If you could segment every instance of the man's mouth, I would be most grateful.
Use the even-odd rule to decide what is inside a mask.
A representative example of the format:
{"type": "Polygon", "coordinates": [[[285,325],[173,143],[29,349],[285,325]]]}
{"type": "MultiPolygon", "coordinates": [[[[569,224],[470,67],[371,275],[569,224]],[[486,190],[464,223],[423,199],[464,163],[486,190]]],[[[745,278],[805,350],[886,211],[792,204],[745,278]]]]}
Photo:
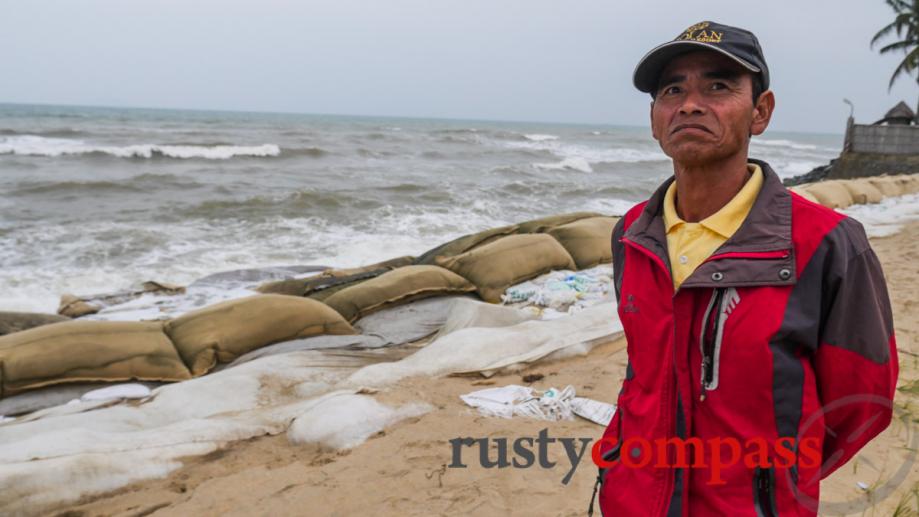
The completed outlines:
{"type": "Polygon", "coordinates": [[[700,130],[710,134],[712,134],[711,130],[704,126],[699,124],[682,124],[677,126],[671,131],[671,135],[681,131],[689,129],[690,130],[700,130]]]}

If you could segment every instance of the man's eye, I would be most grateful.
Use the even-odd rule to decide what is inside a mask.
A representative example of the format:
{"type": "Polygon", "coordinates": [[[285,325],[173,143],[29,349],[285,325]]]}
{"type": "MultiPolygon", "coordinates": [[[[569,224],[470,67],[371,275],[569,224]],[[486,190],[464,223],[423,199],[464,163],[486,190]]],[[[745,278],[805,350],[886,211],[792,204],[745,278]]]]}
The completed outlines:
{"type": "Polygon", "coordinates": [[[664,88],[662,93],[667,95],[671,94],[675,94],[681,92],[680,87],[676,86],[670,86],[664,88]]]}
{"type": "Polygon", "coordinates": [[[712,84],[711,89],[716,90],[720,90],[727,89],[727,85],[725,83],[717,82],[712,84]]]}

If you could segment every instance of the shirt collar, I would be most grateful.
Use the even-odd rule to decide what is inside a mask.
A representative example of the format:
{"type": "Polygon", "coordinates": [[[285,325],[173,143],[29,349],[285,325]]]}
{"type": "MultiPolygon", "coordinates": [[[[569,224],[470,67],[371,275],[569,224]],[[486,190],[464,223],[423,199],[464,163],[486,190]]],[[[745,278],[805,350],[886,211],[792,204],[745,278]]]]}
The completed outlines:
{"type": "MultiPolygon", "coordinates": [[[[761,167],[755,163],[748,163],[747,168],[752,174],[738,193],[725,205],[715,213],[699,222],[702,226],[720,235],[726,239],[731,237],[739,228],[752,206],[763,183],[763,173],[761,167]]],[[[669,186],[665,194],[663,205],[663,219],[666,233],[670,233],[675,227],[686,222],[677,215],[675,206],[676,184],[674,180],[669,186]]]]}

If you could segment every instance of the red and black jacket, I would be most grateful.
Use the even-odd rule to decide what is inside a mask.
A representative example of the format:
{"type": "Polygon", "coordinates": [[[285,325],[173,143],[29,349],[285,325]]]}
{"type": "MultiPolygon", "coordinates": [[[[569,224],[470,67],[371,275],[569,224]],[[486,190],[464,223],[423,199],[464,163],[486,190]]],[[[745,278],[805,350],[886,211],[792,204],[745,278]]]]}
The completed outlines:
{"type": "Polygon", "coordinates": [[[858,450],[890,424],[898,366],[891,310],[882,269],[860,222],[789,192],[767,163],[751,160],[762,167],[765,182],[742,226],[674,291],[661,206],[672,176],[648,200],[633,207],[616,225],[613,235],[614,281],[619,313],[627,339],[628,365],[614,418],[605,431],[600,453],[613,464],[600,471],[599,505],[604,516],[816,515],[820,480],[849,460],[858,450]],[[732,443],[741,444],[742,459],[732,463],[732,443]],[[683,459],[671,440],[683,439],[683,459]]]}

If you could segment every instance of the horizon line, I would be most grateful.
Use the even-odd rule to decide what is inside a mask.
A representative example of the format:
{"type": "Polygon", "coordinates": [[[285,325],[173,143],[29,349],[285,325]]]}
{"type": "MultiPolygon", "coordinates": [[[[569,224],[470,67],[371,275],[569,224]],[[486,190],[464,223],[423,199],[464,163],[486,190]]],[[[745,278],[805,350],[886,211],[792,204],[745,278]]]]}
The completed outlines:
{"type": "MultiPolygon", "coordinates": [[[[120,109],[131,110],[172,111],[218,113],[317,116],[348,118],[370,118],[404,120],[428,120],[435,121],[536,124],[625,128],[650,129],[650,125],[639,125],[592,122],[574,122],[535,120],[472,118],[441,116],[384,115],[374,114],[358,114],[291,111],[277,111],[249,109],[201,108],[169,107],[137,106],[57,103],[41,102],[22,102],[0,101],[0,106],[36,106],[78,108],[120,109]]],[[[832,132],[774,129],[774,131],[784,133],[795,133],[813,135],[839,136],[845,134],[832,132]]]]}

